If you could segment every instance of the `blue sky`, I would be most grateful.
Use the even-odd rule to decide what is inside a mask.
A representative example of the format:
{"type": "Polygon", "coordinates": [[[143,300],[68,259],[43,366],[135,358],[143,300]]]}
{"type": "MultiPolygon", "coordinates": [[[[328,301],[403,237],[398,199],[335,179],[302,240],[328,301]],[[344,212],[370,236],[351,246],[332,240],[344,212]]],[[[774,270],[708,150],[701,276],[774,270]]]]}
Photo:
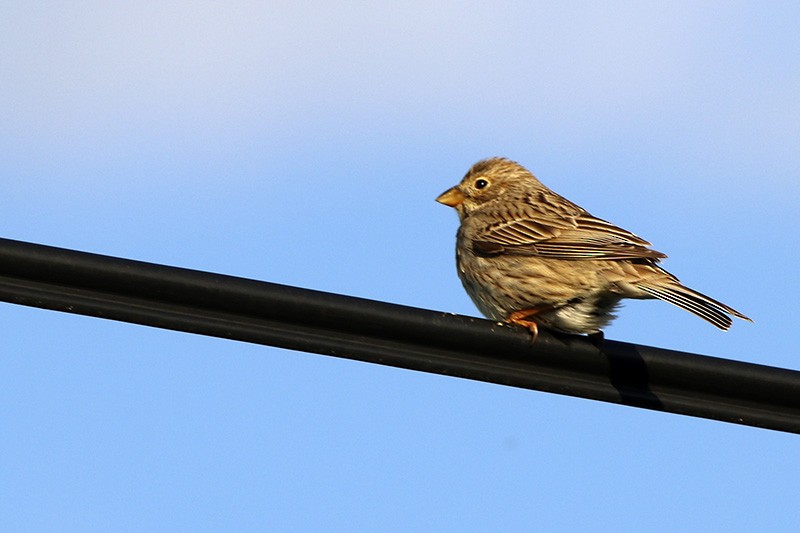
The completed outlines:
{"type": "MultiPolygon", "coordinates": [[[[630,302],[606,333],[608,338],[799,369],[795,339],[800,181],[800,9],[792,2],[439,3],[171,2],[5,2],[0,9],[0,199],[3,237],[240,276],[476,316],[454,273],[456,215],[433,200],[480,158],[501,154],[527,165],[545,184],[591,211],[648,239],[670,256],[664,265],[686,283],[754,317],[725,333],[664,302],[630,302]]],[[[800,449],[797,436],[312,355],[4,304],[0,308],[5,350],[0,363],[0,520],[4,530],[558,531],[712,531],[793,530],[800,519],[800,449]]]]}

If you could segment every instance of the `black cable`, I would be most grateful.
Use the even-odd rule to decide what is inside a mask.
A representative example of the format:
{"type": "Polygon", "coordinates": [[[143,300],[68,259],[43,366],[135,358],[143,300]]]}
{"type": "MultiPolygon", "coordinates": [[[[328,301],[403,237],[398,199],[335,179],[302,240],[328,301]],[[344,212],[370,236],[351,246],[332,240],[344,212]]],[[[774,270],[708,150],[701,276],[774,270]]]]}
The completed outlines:
{"type": "Polygon", "coordinates": [[[543,330],[533,346],[527,330],[479,319],[252,280],[8,240],[0,238],[0,300],[18,304],[105,318],[430,372],[790,432],[800,433],[800,372],[796,371],[607,340],[596,345],[583,336],[554,336],[543,330]]]}

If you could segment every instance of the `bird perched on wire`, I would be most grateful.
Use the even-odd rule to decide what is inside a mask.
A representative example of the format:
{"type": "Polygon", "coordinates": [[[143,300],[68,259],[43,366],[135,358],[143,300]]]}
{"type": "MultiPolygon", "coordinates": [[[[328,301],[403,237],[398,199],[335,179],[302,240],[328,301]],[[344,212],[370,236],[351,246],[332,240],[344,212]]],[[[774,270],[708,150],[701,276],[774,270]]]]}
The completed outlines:
{"type": "Polygon", "coordinates": [[[526,168],[506,158],[491,158],[476,163],[458,184],[438,196],[437,201],[457,210],[461,223],[457,233],[456,252],[458,274],[467,292],[480,311],[488,318],[526,326],[536,338],[540,326],[571,334],[597,334],[615,317],[614,312],[622,298],[665,300],[700,317],[725,331],[733,324],[729,315],[749,321],[748,317],[728,306],[681,284],[678,279],[657,265],[666,255],[650,248],[650,243],[628,231],[593,216],[582,208],[547,188],[526,168]]]}

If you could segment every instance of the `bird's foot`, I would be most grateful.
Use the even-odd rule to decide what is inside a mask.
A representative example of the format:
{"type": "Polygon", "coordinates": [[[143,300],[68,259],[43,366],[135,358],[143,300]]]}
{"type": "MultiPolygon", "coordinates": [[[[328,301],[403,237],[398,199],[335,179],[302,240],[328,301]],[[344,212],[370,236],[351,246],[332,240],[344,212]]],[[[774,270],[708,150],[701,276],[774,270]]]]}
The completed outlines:
{"type": "Polygon", "coordinates": [[[523,326],[531,332],[532,336],[531,344],[534,344],[538,336],[539,326],[537,322],[531,319],[533,317],[542,312],[552,309],[552,307],[542,307],[538,308],[533,308],[525,309],[513,312],[506,319],[507,323],[523,326]]]}
{"type": "Polygon", "coordinates": [[[604,341],[604,331],[597,331],[597,332],[589,334],[587,336],[589,340],[595,347],[600,348],[604,341]]]}

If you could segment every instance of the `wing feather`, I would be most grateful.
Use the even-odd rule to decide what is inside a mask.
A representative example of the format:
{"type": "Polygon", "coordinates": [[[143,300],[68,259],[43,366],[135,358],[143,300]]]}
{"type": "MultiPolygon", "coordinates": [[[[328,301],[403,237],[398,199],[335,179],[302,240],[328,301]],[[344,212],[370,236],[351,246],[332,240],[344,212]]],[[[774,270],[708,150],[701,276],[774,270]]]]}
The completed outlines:
{"type": "Polygon", "coordinates": [[[529,198],[522,209],[517,212],[496,213],[495,218],[500,220],[485,228],[474,240],[474,245],[477,250],[493,254],[503,253],[572,260],[605,259],[633,259],[642,258],[657,261],[667,255],[649,248],[650,243],[630,232],[592,215],[573,203],[551,192],[549,196],[539,193],[536,198],[529,198]]]}

